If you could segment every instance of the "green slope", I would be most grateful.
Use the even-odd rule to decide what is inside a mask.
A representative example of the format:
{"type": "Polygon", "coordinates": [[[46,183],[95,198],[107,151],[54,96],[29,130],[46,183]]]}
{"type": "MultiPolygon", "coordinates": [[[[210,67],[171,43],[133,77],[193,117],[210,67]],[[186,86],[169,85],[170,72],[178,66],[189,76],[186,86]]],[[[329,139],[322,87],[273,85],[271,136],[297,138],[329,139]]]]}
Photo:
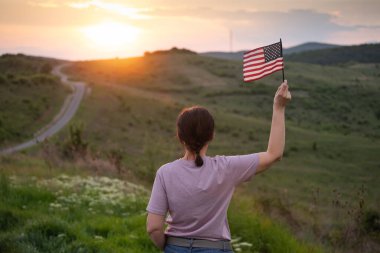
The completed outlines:
{"type": "MultiPolygon", "coordinates": [[[[349,228],[362,225],[352,223],[353,219],[366,216],[371,209],[379,209],[379,138],[379,78],[376,65],[352,65],[348,67],[331,67],[297,63],[286,63],[286,75],[294,97],[287,110],[287,142],[284,160],[243,187],[257,206],[277,220],[286,224],[300,237],[308,240],[321,242],[335,249],[346,248],[344,252],[350,249],[350,241],[360,241],[359,235],[353,239],[345,236],[349,228]],[[365,209],[356,208],[364,194],[365,209]],[[331,203],[344,203],[338,206],[331,203]],[[353,218],[352,213],[358,214],[353,218]]],[[[94,149],[108,152],[113,149],[122,149],[125,155],[124,164],[138,176],[152,182],[156,170],[160,165],[181,155],[181,148],[175,138],[175,118],[182,107],[197,104],[207,106],[216,118],[216,137],[209,149],[209,154],[238,154],[261,151],[266,148],[270,123],[273,95],[281,79],[281,72],[252,84],[244,84],[241,80],[241,64],[194,55],[167,54],[130,59],[79,62],[66,71],[74,76],[91,83],[92,93],[85,101],[77,118],[85,124],[85,134],[94,149]]]]}
{"type": "Polygon", "coordinates": [[[0,147],[2,147],[25,140],[33,136],[34,133],[51,121],[58,112],[69,90],[61,84],[57,78],[50,74],[52,66],[58,62],[56,60],[22,55],[16,55],[4,54],[0,58],[0,147]]]}
{"type": "Polygon", "coordinates": [[[326,65],[338,64],[353,63],[380,63],[380,44],[363,44],[365,45],[349,46],[345,46],[327,49],[315,50],[291,54],[286,56],[286,60],[299,62],[319,64],[326,65]]]}
{"type": "MultiPolygon", "coordinates": [[[[286,74],[293,97],[287,111],[287,141],[284,159],[266,172],[257,176],[250,182],[238,188],[228,213],[233,237],[241,237],[241,241],[252,243],[251,247],[241,246],[242,252],[321,252],[317,245],[323,245],[325,251],[340,252],[377,251],[379,247],[378,242],[379,235],[376,229],[376,210],[380,209],[379,179],[379,94],[377,66],[372,64],[357,64],[344,67],[294,63],[286,63],[286,74]]],[[[216,120],[216,136],[209,148],[209,154],[241,154],[265,150],[269,133],[273,96],[282,77],[280,72],[254,83],[246,84],[241,81],[241,63],[210,58],[192,54],[161,53],[126,59],[77,62],[66,70],[73,78],[86,80],[91,88],[74,119],[74,125],[83,124],[83,138],[90,145],[84,159],[69,159],[62,154],[67,138],[67,129],[51,140],[52,146],[36,147],[22,155],[1,158],[0,163],[7,175],[36,176],[35,183],[48,178],[56,178],[63,171],[74,176],[102,175],[117,176],[112,163],[112,154],[121,154],[122,178],[138,182],[150,190],[155,173],[159,166],[180,156],[182,150],[175,137],[175,118],[184,106],[199,104],[208,107],[216,120]]],[[[84,252],[117,252],[129,245],[136,252],[155,252],[145,232],[144,217],[139,215],[147,201],[142,198],[138,209],[127,222],[119,213],[92,216],[86,213],[88,206],[79,206],[71,211],[79,217],[72,217],[66,212],[51,212],[48,221],[40,218],[46,215],[42,210],[56,200],[52,193],[39,204],[32,205],[30,209],[22,210],[22,203],[29,198],[22,196],[19,203],[7,197],[2,215],[22,220],[12,229],[7,229],[0,237],[10,247],[18,247],[13,241],[32,248],[34,235],[28,231],[46,231],[45,226],[56,228],[51,244],[47,244],[46,234],[42,234],[36,252],[41,252],[43,247],[54,247],[54,243],[61,243],[63,251],[82,244],[84,252]],[[108,237],[101,242],[95,240],[94,226],[91,219],[102,224],[96,231],[107,231],[108,237]],[[19,231],[27,231],[31,236],[20,241],[15,240],[19,231]],[[60,230],[70,235],[67,240],[59,239],[60,230]],[[138,235],[133,241],[129,241],[130,231],[138,235]],[[111,228],[110,223],[118,224],[111,228]]],[[[32,190],[24,193],[42,191],[43,196],[54,189],[40,189],[31,182],[32,190]]],[[[9,187],[9,192],[17,191],[18,185],[9,187]]]]}

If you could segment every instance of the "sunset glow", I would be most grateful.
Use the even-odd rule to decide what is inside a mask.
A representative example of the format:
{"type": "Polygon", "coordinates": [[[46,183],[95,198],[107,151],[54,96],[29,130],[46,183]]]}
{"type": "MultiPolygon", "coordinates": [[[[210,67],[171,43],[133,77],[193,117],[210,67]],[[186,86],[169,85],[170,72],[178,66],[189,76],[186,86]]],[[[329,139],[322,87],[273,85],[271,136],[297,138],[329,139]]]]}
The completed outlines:
{"type": "Polygon", "coordinates": [[[118,23],[114,22],[105,22],[95,25],[86,27],[81,30],[85,36],[91,44],[96,46],[103,50],[107,49],[112,50],[117,50],[130,46],[131,43],[135,42],[140,32],[138,28],[125,24],[118,23]]]}
{"type": "Polygon", "coordinates": [[[308,42],[318,42],[345,45],[380,42],[380,20],[378,16],[380,1],[374,0],[351,1],[343,5],[341,0],[318,1],[274,0],[267,1],[227,0],[194,1],[156,0],[152,1],[98,0],[0,0],[0,53],[20,53],[49,56],[73,60],[116,57],[126,57],[143,55],[145,51],[163,50],[173,47],[186,48],[197,52],[218,51],[238,51],[269,44],[281,38],[285,48],[308,42]]]}

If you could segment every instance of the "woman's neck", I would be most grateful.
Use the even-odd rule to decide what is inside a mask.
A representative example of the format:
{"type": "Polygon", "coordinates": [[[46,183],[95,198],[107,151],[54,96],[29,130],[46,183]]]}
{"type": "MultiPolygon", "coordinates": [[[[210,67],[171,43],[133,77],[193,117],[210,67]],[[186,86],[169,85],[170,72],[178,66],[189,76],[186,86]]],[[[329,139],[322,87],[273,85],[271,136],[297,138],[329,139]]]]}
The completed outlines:
{"type": "MultiPolygon", "coordinates": [[[[195,160],[196,156],[195,152],[191,151],[189,151],[186,147],[185,149],[185,153],[183,157],[183,159],[188,160],[195,160]]],[[[208,150],[208,144],[206,144],[200,151],[200,156],[206,156],[207,148],[208,150]]]]}

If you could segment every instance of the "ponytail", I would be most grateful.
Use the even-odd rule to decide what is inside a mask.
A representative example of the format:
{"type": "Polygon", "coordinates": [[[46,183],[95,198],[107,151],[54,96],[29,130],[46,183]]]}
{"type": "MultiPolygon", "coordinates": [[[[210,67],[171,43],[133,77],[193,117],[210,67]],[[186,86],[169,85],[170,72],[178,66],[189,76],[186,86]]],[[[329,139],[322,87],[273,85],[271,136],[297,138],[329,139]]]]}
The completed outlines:
{"type": "Polygon", "coordinates": [[[204,163],[202,158],[199,153],[199,151],[194,152],[196,153],[196,156],[195,163],[197,167],[201,167],[203,164],[204,163]]]}

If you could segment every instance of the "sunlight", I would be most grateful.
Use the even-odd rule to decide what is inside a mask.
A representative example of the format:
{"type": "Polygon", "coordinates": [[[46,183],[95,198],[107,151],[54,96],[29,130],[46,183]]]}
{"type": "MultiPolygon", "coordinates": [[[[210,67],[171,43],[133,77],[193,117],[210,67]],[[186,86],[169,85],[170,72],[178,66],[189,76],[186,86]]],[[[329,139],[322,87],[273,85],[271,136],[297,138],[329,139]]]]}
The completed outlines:
{"type": "Polygon", "coordinates": [[[82,31],[89,41],[94,44],[98,47],[105,49],[116,50],[121,49],[134,42],[137,38],[140,31],[138,28],[126,24],[114,22],[104,22],[99,24],[91,26],[85,27],[82,31]]]}

